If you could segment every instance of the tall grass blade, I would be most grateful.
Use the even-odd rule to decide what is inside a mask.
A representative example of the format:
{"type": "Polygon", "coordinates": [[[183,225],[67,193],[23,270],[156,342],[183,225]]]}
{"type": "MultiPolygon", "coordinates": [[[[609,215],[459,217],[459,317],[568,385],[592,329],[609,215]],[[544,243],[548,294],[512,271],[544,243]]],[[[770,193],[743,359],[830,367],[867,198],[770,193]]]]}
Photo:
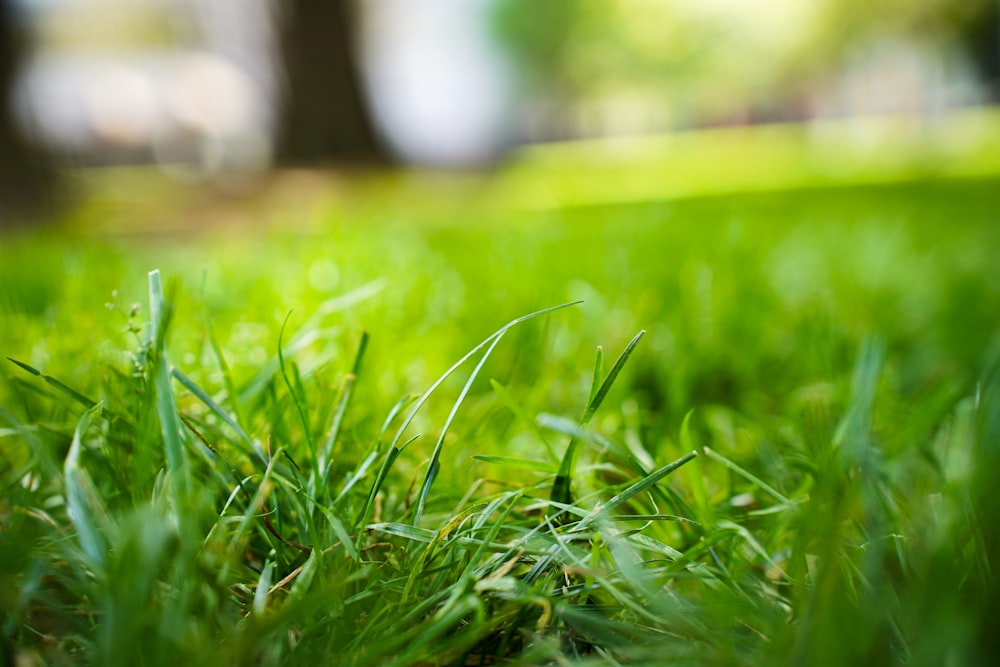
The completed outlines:
{"type": "Polygon", "coordinates": [[[314,548],[309,555],[300,573],[295,579],[285,604],[290,604],[299,601],[304,598],[310,587],[317,571],[318,571],[321,558],[321,552],[314,548]]]}
{"type": "Polygon", "coordinates": [[[183,497],[188,487],[188,473],[186,459],[183,448],[181,424],[178,418],[175,398],[171,385],[171,368],[166,348],[165,336],[169,325],[170,313],[169,305],[164,294],[159,270],[153,270],[148,275],[150,310],[150,347],[154,356],[153,380],[154,384],[156,408],[160,423],[168,469],[174,479],[173,483],[177,485],[177,498],[183,497]]]}
{"type": "MultiPolygon", "coordinates": [[[[402,450],[403,449],[391,444],[386,454],[373,482],[364,506],[355,521],[354,526],[364,526],[368,521],[375,503],[377,495],[389,472],[402,450]]],[[[402,445],[403,448],[418,438],[419,434],[413,436],[402,445]]],[[[360,547],[361,535],[359,535],[358,542],[360,547]]]]}
{"type": "Polygon", "coordinates": [[[545,462],[506,456],[488,455],[473,455],[473,459],[496,465],[510,467],[517,469],[531,470],[549,473],[555,472],[554,464],[545,462]]]}
{"type": "Polygon", "coordinates": [[[288,389],[299,418],[305,440],[314,466],[317,462],[317,455],[316,448],[309,419],[301,390],[301,385],[297,370],[293,367],[295,383],[290,379],[283,350],[283,337],[291,312],[288,312],[279,333],[278,348],[277,352],[280,371],[285,384],[288,389]]]}
{"type": "Polygon", "coordinates": [[[266,610],[275,564],[273,561],[268,561],[262,571],[256,588],[253,603],[253,612],[255,616],[262,616],[266,610]]]}
{"type": "Polygon", "coordinates": [[[101,414],[102,403],[98,403],[83,414],[75,428],[72,441],[65,460],[63,470],[67,511],[70,520],[76,530],[82,549],[90,561],[97,566],[103,566],[107,552],[107,544],[99,528],[101,522],[107,523],[106,512],[99,500],[90,477],[80,464],[80,456],[83,439],[93,420],[101,414]]]}
{"type": "Polygon", "coordinates": [[[58,477],[60,470],[59,462],[44,445],[36,433],[38,429],[36,425],[25,425],[0,404],[0,417],[10,424],[12,428],[0,430],[0,437],[5,437],[15,435],[21,436],[31,449],[33,457],[41,464],[45,471],[47,477],[54,478],[58,477]]]}
{"type": "Polygon", "coordinates": [[[228,363],[222,349],[217,340],[212,327],[211,321],[206,313],[205,324],[206,336],[222,375],[227,397],[237,425],[247,423],[239,393],[237,389],[228,363]]]}
{"type": "MultiPolygon", "coordinates": [[[[711,505],[703,471],[700,460],[695,460],[692,465],[685,469],[687,477],[699,518],[704,524],[709,525],[714,521],[714,513],[711,505]]],[[[696,450],[690,424],[694,409],[686,413],[682,422],[679,435],[681,448],[689,450],[696,450]]]]}
{"type": "MultiPolygon", "coordinates": [[[[497,340],[513,327],[528,320],[578,304],[579,300],[544,309],[516,318],[505,325],[482,341],[455,363],[443,374],[422,394],[403,421],[390,444],[385,460],[374,483],[367,502],[359,518],[359,523],[363,524],[367,521],[374,499],[392,464],[404,448],[416,439],[416,435],[401,445],[397,446],[406,430],[420,409],[439,386],[470,358],[487,346],[492,350],[497,340]]],[[[429,489],[436,471],[433,466],[440,454],[442,438],[432,457],[432,463],[424,482],[424,488],[429,489]]],[[[467,389],[468,383],[462,394],[463,399],[467,389]]],[[[455,403],[454,412],[461,401],[455,403]]],[[[483,362],[477,366],[477,373],[483,362]]],[[[422,490],[422,496],[426,493],[422,490]]]]}
{"type": "Polygon", "coordinates": [[[333,448],[339,435],[344,415],[352,395],[354,386],[357,381],[364,355],[370,338],[367,332],[362,332],[361,338],[350,373],[345,376],[338,393],[336,406],[327,435],[319,454],[319,466],[320,480],[325,488],[330,467],[332,463],[331,458],[333,448]]]}
{"type": "Polygon", "coordinates": [[[602,383],[603,373],[603,367],[604,355],[602,346],[598,346],[596,354],[591,386],[591,390],[589,394],[587,404],[588,406],[594,403],[602,383]]]}
{"type": "Polygon", "coordinates": [[[599,504],[584,517],[577,525],[576,530],[584,530],[599,518],[608,515],[615,509],[656,484],[662,479],[698,456],[697,452],[692,451],[669,464],[654,471],[642,479],[634,483],[621,492],[612,497],[608,502],[599,504]]]}
{"type": "Polygon", "coordinates": [[[340,518],[332,512],[324,509],[323,512],[330,525],[338,539],[342,544],[349,557],[356,563],[360,560],[360,555],[340,518]]]}
{"type": "Polygon", "coordinates": [[[248,445],[253,446],[252,440],[239,424],[234,416],[229,413],[213,399],[200,387],[190,378],[174,366],[171,372],[173,376],[179,383],[190,391],[217,416],[225,423],[230,426],[239,437],[248,445]]]}
{"type": "Polygon", "coordinates": [[[483,367],[502,338],[504,333],[500,333],[495,337],[478,362],[469,376],[447,417],[434,448],[425,478],[420,490],[413,521],[414,525],[418,525],[423,512],[430,489],[437,476],[440,466],[439,460],[443,447],[445,438],[456,415],[460,406],[464,400],[483,367]]]}
{"type": "Polygon", "coordinates": [[[89,409],[95,406],[96,402],[58,380],[42,372],[23,362],[17,360],[10,357],[5,357],[11,362],[18,366],[27,372],[42,379],[46,383],[55,388],[65,395],[89,409]]]}
{"type": "Polygon", "coordinates": [[[745,479],[751,482],[771,495],[780,502],[787,505],[793,504],[793,501],[770,485],[748,471],[731,460],[709,448],[704,446],[703,451],[705,456],[725,466],[745,479]]]}
{"type": "Polygon", "coordinates": [[[499,329],[482,341],[455,363],[443,374],[421,395],[416,404],[407,415],[397,432],[391,444],[395,445],[401,439],[403,434],[420,409],[438,387],[469,359],[485,347],[492,344],[498,336],[502,336],[511,328],[527,320],[559,310],[579,304],[579,300],[544,309],[515,319],[499,329]]]}
{"type": "Polygon", "coordinates": [[[849,465],[863,464],[867,462],[871,453],[869,445],[869,435],[871,427],[872,410],[885,353],[885,344],[880,338],[868,338],[862,342],[852,374],[850,403],[844,416],[837,426],[833,438],[833,445],[841,449],[849,465]]]}
{"type": "MultiPolygon", "coordinates": [[[[588,403],[587,408],[581,420],[582,425],[588,424],[593,415],[600,407],[624,366],[640,341],[647,331],[641,329],[628,344],[602,382],[599,388],[588,403]]],[[[601,351],[598,356],[603,358],[603,351],[601,351]]]]}
{"type": "MultiPolygon", "coordinates": [[[[373,297],[383,289],[386,283],[384,279],[376,279],[348,293],[331,298],[321,304],[317,308],[300,329],[282,348],[286,357],[291,357],[324,337],[332,334],[335,330],[319,327],[323,319],[329,315],[346,309],[373,297]]],[[[271,379],[280,368],[280,362],[276,354],[262,365],[260,369],[243,387],[239,393],[239,402],[244,405],[250,404],[266,390],[271,379]]]]}
{"type": "MultiPolygon", "coordinates": [[[[602,404],[628,359],[641,339],[646,334],[645,330],[640,330],[632,339],[618,358],[608,374],[596,389],[591,391],[591,397],[579,422],[581,427],[585,427],[602,404]]],[[[578,445],[576,438],[571,438],[568,444],[561,463],[559,471],[553,483],[550,496],[553,501],[566,504],[572,503],[572,492],[571,488],[572,476],[578,445]]],[[[598,352],[593,386],[597,385],[597,372],[603,364],[603,350],[599,348],[598,352]]]]}

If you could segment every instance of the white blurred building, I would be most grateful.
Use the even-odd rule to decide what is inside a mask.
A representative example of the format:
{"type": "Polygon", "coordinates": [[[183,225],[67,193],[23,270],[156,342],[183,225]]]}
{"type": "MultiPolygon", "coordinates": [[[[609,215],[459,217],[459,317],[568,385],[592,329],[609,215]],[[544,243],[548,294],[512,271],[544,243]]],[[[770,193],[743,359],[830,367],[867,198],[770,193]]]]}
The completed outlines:
{"type": "Polygon", "coordinates": [[[363,77],[372,106],[376,124],[389,145],[406,162],[448,167],[459,167],[492,162],[507,145],[513,126],[514,97],[508,63],[489,33],[489,14],[494,0],[366,0],[362,17],[362,61],[363,77]]]}
{"type": "Polygon", "coordinates": [[[273,23],[268,0],[16,0],[16,11],[34,37],[35,48],[20,78],[13,103],[26,133],[59,152],[93,163],[114,163],[152,160],[177,173],[200,174],[261,169],[270,163],[277,111],[277,79],[274,55],[273,23]]]}

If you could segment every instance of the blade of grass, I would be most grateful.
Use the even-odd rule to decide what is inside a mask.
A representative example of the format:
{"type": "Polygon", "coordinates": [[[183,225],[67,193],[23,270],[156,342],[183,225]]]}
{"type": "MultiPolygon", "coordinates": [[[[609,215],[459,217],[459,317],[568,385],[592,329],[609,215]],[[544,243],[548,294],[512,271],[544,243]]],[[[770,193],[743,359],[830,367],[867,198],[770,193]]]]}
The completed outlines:
{"type": "Polygon", "coordinates": [[[559,416],[543,412],[538,415],[537,422],[540,427],[547,428],[572,438],[579,442],[587,443],[593,446],[601,453],[610,452],[624,460],[635,473],[644,476],[650,471],[631,453],[627,447],[594,431],[582,426],[576,421],[559,416]]]}
{"type": "Polygon", "coordinates": [[[301,600],[307,592],[319,567],[321,557],[321,553],[318,549],[314,549],[309,556],[301,571],[295,579],[286,602],[288,604],[301,600]]]}
{"type": "Polygon", "coordinates": [[[739,465],[708,447],[704,447],[702,452],[709,458],[725,466],[745,479],[753,483],[771,495],[783,504],[792,505],[793,501],[739,465]]]}
{"type": "Polygon", "coordinates": [[[602,346],[597,347],[594,367],[590,395],[589,393],[587,404],[590,405],[595,401],[599,389],[600,389],[603,376],[603,365],[604,355],[602,346]]]}
{"type": "MultiPolygon", "coordinates": [[[[246,382],[239,392],[239,402],[244,405],[253,405],[270,386],[275,375],[280,369],[280,362],[277,353],[266,361],[252,378],[246,382]]],[[[287,344],[282,344],[282,351],[287,357],[292,357],[300,351],[322,339],[324,336],[333,334],[330,330],[318,329],[305,329],[290,338],[287,344]]]]}
{"type": "Polygon", "coordinates": [[[555,472],[554,464],[545,462],[505,456],[483,455],[473,455],[473,459],[492,464],[520,469],[539,471],[549,473],[555,472]]]}
{"type": "MultiPolygon", "coordinates": [[[[595,395],[589,402],[586,410],[581,421],[581,426],[588,424],[593,415],[601,405],[606,397],[628,359],[646,332],[645,330],[640,330],[627,345],[625,349],[618,358],[612,368],[604,379],[595,395]]],[[[603,351],[599,351],[598,357],[603,359],[603,351]]]]}
{"type": "Polygon", "coordinates": [[[252,496],[247,489],[243,487],[239,471],[222,454],[216,447],[211,444],[204,434],[202,434],[188,418],[181,414],[180,417],[181,421],[185,426],[198,440],[216,461],[222,462],[229,471],[231,476],[243,490],[248,499],[252,496]]]}
{"type": "Polygon", "coordinates": [[[264,614],[267,605],[275,563],[269,560],[261,572],[255,592],[253,603],[253,612],[255,616],[260,616],[264,614]]]}
{"type": "Polygon", "coordinates": [[[411,410],[400,427],[390,446],[393,446],[400,440],[406,429],[415,417],[419,410],[437,388],[472,356],[488,345],[492,344],[497,337],[503,335],[511,328],[523,322],[542,315],[579,304],[579,300],[537,311],[527,315],[516,318],[483,340],[454,364],[432,384],[418,400],[415,406],[411,410]]]}
{"type": "Polygon", "coordinates": [[[862,342],[852,374],[850,403],[844,416],[836,427],[833,437],[833,447],[842,449],[847,465],[867,465],[873,452],[870,446],[870,434],[873,408],[885,354],[885,344],[880,338],[870,337],[862,342]]]}
{"type": "Polygon", "coordinates": [[[250,446],[252,451],[252,441],[248,435],[239,424],[234,417],[225,410],[190,378],[174,366],[171,372],[174,378],[183,386],[193,393],[204,404],[225,423],[231,427],[234,431],[246,444],[250,446]]]}
{"type": "MultiPolygon", "coordinates": [[[[696,460],[685,470],[700,521],[706,525],[711,525],[714,521],[714,513],[709,501],[708,493],[700,460],[696,460]]],[[[679,435],[681,447],[687,450],[696,450],[690,428],[690,424],[694,409],[687,411],[682,422],[679,435]]]]}
{"type": "MultiPolygon", "coordinates": [[[[304,404],[304,398],[297,389],[302,389],[296,370],[295,377],[296,381],[294,385],[289,377],[284,354],[282,349],[284,332],[291,315],[290,311],[286,316],[279,333],[278,347],[277,352],[280,372],[297,411],[305,440],[313,465],[317,464],[317,453],[306,408],[304,404]]],[[[315,495],[313,488],[310,495],[315,495]]]]}
{"type": "MultiPolygon", "coordinates": [[[[389,471],[404,448],[419,437],[418,434],[413,436],[400,447],[390,446],[374,480],[367,499],[359,515],[355,521],[354,526],[364,526],[368,521],[377,495],[388,474],[389,471]]],[[[358,542],[359,549],[362,537],[359,533],[358,542]]]]}
{"type": "Polygon", "coordinates": [[[486,362],[503,337],[503,333],[497,335],[483,354],[466,381],[458,397],[454,403],[446,419],[434,448],[426,474],[420,490],[413,521],[414,525],[418,525],[423,512],[430,489],[440,469],[439,461],[445,438],[456,415],[461,405],[486,362]]]}
{"type": "MultiPolygon", "coordinates": [[[[595,391],[593,387],[597,385],[597,374],[603,363],[603,350],[599,348],[595,368],[594,382],[591,390],[591,397],[579,422],[580,427],[586,426],[603,402],[628,359],[641,339],[645,334],[645,330],[640,330],[632,339],[618,358],[606,377],[595,391]]],[[[571,488],[572,476],[578,445],[576,438],[571,437],[565,452],[557,476],[553,482],[550,498],[555,501],[568,504],[572,502],[572,493],[571,488]]]]}
{"type": "MultiPolygon", "coordinates": [[[[379,455],[385,435],[391,425],[406,406],[415,397],[407,396],[399,400],[390,410],[382,425],[379,435],[367,456],[349,477],[333,502],[332,507],[336,507],[347,498],[350,491],[357,483],[367,475],[368,471],[379,455]]],[[[370,491],[365,507],[352,525],[352,530],[360,524],[367,522],[369,509],[374,500],[374,494],[370,491]]],[[[385,465],[384,460],[378,474],[383,476],[385,465]]]]}
{"type": "Polygon", "coordinates": [[[360,556],[358,551],[352,541],[341,519],[331,511],[321,507],[321,509],[338,539],[340,540],[349,556],[355,563],[359,562],[360,556]]]}
{"type": "MultiPolygon", "coordinates": [[[[423,405],[440,385],[470,358],[485,347],[493,344],[496,339],[504,334],[513,327],[523,322],[542,315],[554,312],[581,303],[576,301],[544,309],[516,318],[483,340],[456,362],[437,379],[421,396],[403,421],[390,444],[384,461],[357,523],[364,525],[368,520],[374,500],[387,473],[388,469],[404,448],[415,440],[417,436],[409,439],[401,446],[397,446],[407,428],[423,405]]],[[[439,447],[434,450],[439,455],[439,447]]]]}
{"type": "MultiPolygon", "coordinates": [[[[328,328],[323,328],[319,326],[325,316],[339,312],[373,297],[381,291],[385,284],[384,279],[377,279],[345,294],[330,298],[319,306],[301,328],[299,333],[293,335],[284,348],[284,353],[289,357],[326,336],[332,335],[334,331],[328,328]]],[[[279,369],[280,365],[276,355],[268,360],[253,377],[243,387],[239,393],[239,401],[244,405],[252,403],[267,387],[270,380],[279,369]]]]}
{"type": "Polygon", "coordinates": [[[32,375],[36,376],[65,395],[71,398],[88,409],[93,408],[97,402],[89,398],[58,380],[42,372],[23,362],[17,360],[10,357],[6,357],[8,361],[13,363],[32,375]]]}
{"type": "Polygon", "coordinates": [[[275,465],[283,452],[283,448],[279,448],[271,458],[253,497],[247,504],[244,512],[239,518],[236,529],[230,539],[230,551],[234,550],[247,530],[252,520],[260,517],[268,496],[272,490],[270,480],[274,472],[275,465]]]}
{"type": "Polygon", "coordinates": [[[164,294],[159,270],[152,270],[148,275],[150,310],[150,344],[154,357],[153,379],[156,408],[160,423],[167,463],[177,488],[177,499],[184,497],[188,486],[188,471],[182,443],[182,432],[170,379],[170,365],[166,347],[165,337],[170,318],[170,308],[164,294]]]}
{"type": "Polygon", "coordinates": [[[237,425],[247,423],[239,393],[236,388],[230,368],[222,349],[215,335],[209,313],[206,308],[205,317],[205,324],[206,336],[222,375],[224,385],[229,403],[237,425]]]}
{"type": "Polygon", "coordinates": [[[608,514],[616,508],[646,490],[677,469],[697,457],[697,452],[692,451],[687,454],[651,473],[642,479],[634,483],[605,503],[599,504],[584,517],[576,526],[576,530],[583,530],[600,517],[608,514]]]}
{"type": "Polygon", "coordinates": [[[42,466],[45,470],[47,477],[54,478],[58,476],[60,468],[58,461],[47,447],[43,445],[36,433],[41,425],[27,425],[20,422],[14,415],[0,404],[0,417],[12,425],[11,429],[3,429],[2,438],[11,435],[20,435],[29,446],[33,456],[42,466]]]}
{"type": "Polygon", "coordinates": [[[361,337],[351,370],[343,379],[337,398],[336,406],[327,435],[319,454],[319,478],[325,489],[330,467],[332,464],[331,457],[333,448],[340,432],[342,421],[353,392],[353,388],[359,375],[363,358],[368,344],[369,336],[367,332],[362,332],[361,337]]]}
{"type": "Polygon", "coordinates": [[[76,426],[71,444],[65,459],[63,470],[67,511],[70,520],[76,530],[83,551],[93,564],[99,567],[103,566],[107,552],[106,542],[98,527],[102,517],[106,523],[106,513],[97,496],[92,482],[80,463],[80,456],[83,438],[90,427],[93,419],[101,415],[102,403],[98,403],[84,413],[76,426]]]}

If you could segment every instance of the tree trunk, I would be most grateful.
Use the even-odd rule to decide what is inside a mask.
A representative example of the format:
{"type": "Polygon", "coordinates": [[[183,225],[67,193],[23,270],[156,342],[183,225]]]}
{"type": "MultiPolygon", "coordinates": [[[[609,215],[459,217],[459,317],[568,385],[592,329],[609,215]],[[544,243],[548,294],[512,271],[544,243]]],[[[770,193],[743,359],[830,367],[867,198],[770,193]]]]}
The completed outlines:
{"type": "Polygon", "coordinates": [[[368,164],[385,162],[386,154],[376,136],[367,103],[361,91],[360,78],[354,58],[355,23],[350,1],[342,0],[287,0],[281,39],[287,87],[278,138],[278,161],[287,164],[344,162],[368,164]]]}
{"type": "Polygon", "coordinates": [[[32,145],[23,135],[15,120],[12,107],[14,88],[20,64],[26,51],[27,40],[16,18],[9,2],[0,1],[0,228],[12,226],[17,222],[38,217],[53,210],[56,175],[52,162],[42,150],[32,145]]]}

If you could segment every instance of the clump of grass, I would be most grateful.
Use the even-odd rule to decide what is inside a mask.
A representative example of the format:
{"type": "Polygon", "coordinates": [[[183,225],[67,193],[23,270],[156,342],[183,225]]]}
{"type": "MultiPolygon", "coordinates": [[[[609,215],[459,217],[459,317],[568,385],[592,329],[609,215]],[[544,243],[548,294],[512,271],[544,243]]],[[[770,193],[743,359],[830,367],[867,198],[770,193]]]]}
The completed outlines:
{"type": "MultiPolygon", "coordinates": [[[[165,341],[172,312],[156,271],[150,274],[150,319],[136,356],[136,373],[119,377],[118,394],[97,402],[22,362],[13,362],[59,390],[52,400],[73,400],[85,408],[73,431],[69,451],[62,454],[60,431],[42,432],[5,415],[21,431],[27,448],[7,475],[6,535],[34,538],[15,549],[28,566],[19,571],[17,600],[6,619],[5,640],[16,655],[114,664],[174,662],[180,655],[199,662],[276,662],[336,659],[343,664],[404,664],[522,659],[531,662],[634,651],[636,639],[654,640],[664,630],[630,624],[637,617],[649,624],[675,603],[660,599],[657,582],[687,569],[668,565],[678,556],[666,534],[648,529],[684,518],[657,511],[655,496],[670,504],[669,495],[656,485],[695,454],[649,472],[622,451],[603,453],[600,465],[618,480],[577,503],[547,498],[552,479],[479,493],[468,488],[461,503],[447,511],[432,493],[448,431],[473,383],[504,334],[523,321],[552,313],[560,306],[515,319],[492,334],[446,371],[408,410],[388,444],[385,435],[402,416],[407,400],[399,402],[366,452],[352,453],[357,463],[340,474],[338,436],[355,382],[360,382],[365,335],[336,395],[316,398],[305,389],[301,369],[278,345],[279,364],[268,381],[274,419],[297,418],[290,442],[251,439],[252,424],[239,424],[234,394],[202,388],[169,361],[165,341]],[[441,428],[418,492],[399,484],[385,489],[399,455],[419,436],[405,437],[418,411],[449,376],[459,371],[480,354],[441,428]],[[312,417],[320,402],[333,400],[329,426],[320,427],[312,417]],[[651,569],[641,564],[650,558],[663,564],[651,569]]],[[[583,431],[639,337],[595,390],[574,438],[597,435],[583,431]]],[[[568,489],[572,470],[557,475],[555,484],[568,489]]]]}
{"type": "Polygon", "coordinates": [[[150,274],[150,319],[135,354],[135,373],[117,376],[114,392],[96,401],[20,361],[13,362],[56,390],[46,398],[79,415],[72,429],[23,422],[3,411],[21,447],[5,456],[2,519],[7,584],[3,631],[6,656],[23,661],[166,664],[182,659],[203,663],[476,664],[735,662],[786,659],[812,664],[841,664],[851,658],[886,663],[936,656],[986,659],[974,643],[938,646],[917,632],[965,595],[985,606],[981,591],[992,590],[989,497],[976,460],[996,460],[996,380],[955,404],[954,415],[933,444],[943,463],[943,487],[919,499],[903,495],[921,471],[895,468],[874,444],[873,409],[885,353],[884,343],[871,339],[859,351],[846,408],[829,440],[804,460],[796,488],[780,490],[713,448],[697,446],[686,419],[678,440],[694,450],[664,464],[588,427],[641,337],[637,334],[604,377],[600,350],[586,407],[579,422],[553,416],[535,418],[495,381],[493,388],[516,413],[568,440],[560,463],[481,453],[483,462],[526,471],[520,483],[489,482],[435,494],[448,434],[476,378],[505,334],[529,318],[557,316],[552,308],[510,321],[456,362],[419,399],[398,401],[365,451],[349,451],[338,441],[355,385],[364,382],[365,334],[332,395],[309,391],[307,376],[280,343],[261,406],[239,406],[230,381],[206,390],[170,362],[166,342],[172,311],[156,272],[150,274]],[[393,467],[420,436],[407,434],[419,411],[453,373],[468,373],[429,455],[408,482],[393,467]],[[962,567],[957,594],[937,601],[921,590],[944,567],[962,567]],[[262,424],[237,417],[262,409],[287,426],[256,439],[262,424]],[[672,475],[701,450],[706,459],[687,474],[688,494],[672,475]],[[585,466],[574,465],[580,447],[589,448],[585,466]],[[851,628],[849,641],[832,629],[851,628]]]}
{"type": "MultiPolygon", "coordinates": [[[[0,402],[0,646],[8,662],[343,664],[990,664],[999,651],[992,630],[1000,513],[994,491],[1000,438],[996,271],[991,183],[791,193],[541,213],[528,242],[501,225],[414,230],[373,260],[387,279],[374,283],[363,249],[388,235],[385,225],[342,229],[341,286],[335,291],[305,296],[293,267],[323,261],[322,252],[290,237],[273,243],[269,270],[245,268],[239,253],[219,264],[242,267],[223,290],[208,281],[198,294],[132,276],[146,256],[138,246],[53,249],[21,241],[20,274],[1,261],[4,353],[9,355],[0,402]],[[87,280],[53,280],[45,271],[64,265],[84,267],[87,280]],[[590,336],[616,352],[592,364],[590,336]],[[588,302],[557,313],[537,309],[580,297],[588,302]],[[122,289],[108,312],[100,307],[112,284],[122,289]],[[945,235],[933,223],[946,215],[960,219],[945,235]]],[[[179,274],[190,262],[168,259],[179,274]]]]}

